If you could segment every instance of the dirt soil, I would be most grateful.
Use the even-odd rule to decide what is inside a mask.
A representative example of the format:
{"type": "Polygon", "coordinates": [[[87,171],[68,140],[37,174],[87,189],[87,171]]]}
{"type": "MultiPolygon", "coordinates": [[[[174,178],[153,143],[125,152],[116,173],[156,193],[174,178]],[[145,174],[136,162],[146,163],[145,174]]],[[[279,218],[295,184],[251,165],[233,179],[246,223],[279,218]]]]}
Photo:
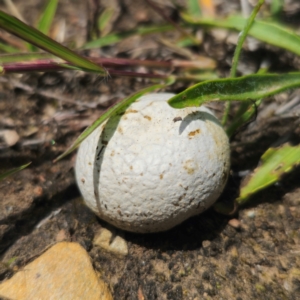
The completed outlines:
{"type": "MultiPolygon", "coordinates": [[[[141,235],[114,229],[99,219],[84,205],[75,182],[73,167],[76,153],[55,164],[51,161],[64,151],[86,126],[92,123],[108,106],[143,87],[151,84],[150,79],[120,78],[115,77],[104,79],[94,75],[68,71],[53,73],[36,73],[0,77],[0,128],[16,131],[20,138],[14,146],[9,147],[4,140],[0,142],[0,172],[32,161],[30,168],[0,182],[0,279],[4,280],[56,242],[64,240],[79,242],[89,253],[95,268],[109,285],[115,299],[141,300],[168,299],[174,300],[187,299],[300,299],[300,168],[294,171],[277,184],[256,195],[248,205],[229,217],[218,213],[213,208],[165,233],[141,235]],[[129,253],[126,257],[119,257],[93,246],[93,235],[102,227],[108,228],[124,238],[128,243],[129,253]]],[[[232,151],[232,168],[227,187],[219,201],[231,204],[247,175],[258,165],[260,157],[268,147],[288,142],[298,144],[300,140],[299,107],[282,114],[275,114],[299,95],[300,90],[286,92],[267,100],[259,108],[256,120],[238,132],[231,141],[232,151]]],[[[90,35],[97,1],[82,1],[60,0],[54,31],[65,30],[64,39],[66,43],[80,46],[90,35]]],[[[92,56],[149,59],[188,59],[184,54],[162,44],[158,35],[145,36],[135,36],[115,45],[84,52],[92,56]]],[[[254,51],[244,48],[238,74],[255,73],[263,61],[267,60],[273,72],[296,70],[300,65],[297,57],[280,49],[258,43],[254,51]]],[[[237,33],[226,33],[225,37],[218,31],[199,29],[199,35],[204,36],[202,45],[188,49],[193,53],[212,58],[217,62],[217,73],[221,76],[228,76],[237,33]]],[[[146,1],[120,0],[111,0],[110,4],[115,7],[115,16],[110,29],[116,31],[130,30],[142,25],[163,24],[164,20],[146,5],[146,1]]],[[[13,1],[28,23],[34,24],[43,8],[45,2],[38,0],[22,1],[13,1]]],[[[280,20],[300,30],[300,8],[297,1],[286,1],[280,20]]],[[[220,1],[215,1],[218,15],[223,15],[240,10],[239,1],[220,1]]],[[[163,3],[165,13],[178,22],[178,9],[167,1],[156,1],[163,3]]],[[[185,81],[167,90],[178,93],[189,85],[185,81]]],[[[164,39],[176,40],[178,33],[164,33],[164,39]]],[[[221,115],[223,105],[214,106],[217,115],[221,115]]],[[[173,1],[180,8],[186,1],[173,1]]],[[[106,5],[107,1],[101,1],[99,11],[106,5]]],[[[137,71],[149,71],[138,67],[137,71]]]]}

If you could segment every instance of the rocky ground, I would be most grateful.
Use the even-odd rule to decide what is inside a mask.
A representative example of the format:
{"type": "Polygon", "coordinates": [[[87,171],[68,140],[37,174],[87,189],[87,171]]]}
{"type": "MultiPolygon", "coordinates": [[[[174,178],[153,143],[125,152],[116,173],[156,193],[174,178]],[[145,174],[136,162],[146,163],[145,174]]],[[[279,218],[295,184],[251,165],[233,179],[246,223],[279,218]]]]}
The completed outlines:
{"type": "MultiPolygon", "coordinates": [[[[279,183],[257,194],[248,206],[229,216],[222,215],[211,209],[165,233],[143,235],[130,233],[116,229],[99,219],[84,205],[76,186],[73,169],[75,154],[55,164],[51,161],[65,150],[80,132],[101,114],[109,105],[139,89],[150,84],[148,79],[111,78],[104,80],[94,75],[71,72],[4,76],[0,78],[0,130],[9,130],[17,137],[15,143],[4,138],[0,143],[0,171],[33,161],[29,168],[0,182],[0,252],[1,256],[0,273],[0,296],[12,299],[49,299],[49,289],[43,287],[43,283],[50,282],[57,292],[57,299],[83,299],[84,293],[96,290],[96,294],[92,294],[84,299],[99,299],[98,289],[103,291],[103,299],[153,300],[159,299],[300,299],[300,169],[298,168],[279,183]],[[75,262],[83,265],[86,283],[74,294],[67,288],[83,280],[75,262]],[[30,294],[31,284],[36,287],[36,298],[30,294]],[[22,289],[23,297],[9,292],[22,289]],[[46,273],[54,273],[51,278],[46,273]],[[39,278],[44,278],[40,286],[39,278]]],[[[246,175],[258,165],[260,156],[268,147],[284,142],[299,143],[299,107],[283,115],[276,113],[300,94],[299,90],[286,92],[266,101],[259,109],[257,119],[232,138],[232,171],[227,187],[219,201],[230,202],[236,195],[246,175]]],[[[85,54],[115,57],[163,59],[187,57],[162,44],[157,35],[143,37],[137,35],[118,44],[91,51],[85,54]]],[[[57,30],[66,24],[65,41],[75,41],[79,47],[87,37],[87,24],[91,24],[93,1],[87,2],[61,0],[55,24],[57,30]]],[[[256,71],[265,59],[269,60],[271,70],[276,72],[298,69],[299,58],[274,47],[259,44],[256,50],[244,49],[239,71],[243,74],[256,71]]],[[[193,48],[189,51],[208,57],[216,62],[218,75],[228,76],[237,33],[225,34],[215,31],[200,32],[203,36],[203,44],[197,49],[193,48]]],[[[145,24],[160,24],[164,21],[142,1],[115,1],[110,2],[116,7],[114,21],[111,25],[113,30],[129,30],[145,24]]],[[[44,1],[32,0],[27,2],[13,1],[27,21],[32,22],[42,9],[44,1]]],[[[286,1],[281,19],[300,29],[298,1],[286,1]]],[[[215,1],[218,15],[240,10],[240,1],[215,1]]],[[[177,21],[178,13],[174,6],[166,5],[164,10],[177,21]]],[[[187,87],[187,83],[181,81],[167,91],[178,92],[187,87]]],[[[215,107],[217,115],[221,113],[222,104],[215,107]]],[[[167,39],[176,38],[176,34],[163,35],[167,39]]],[[[185,1],[177,1],[178,6],[185,1]]]]}

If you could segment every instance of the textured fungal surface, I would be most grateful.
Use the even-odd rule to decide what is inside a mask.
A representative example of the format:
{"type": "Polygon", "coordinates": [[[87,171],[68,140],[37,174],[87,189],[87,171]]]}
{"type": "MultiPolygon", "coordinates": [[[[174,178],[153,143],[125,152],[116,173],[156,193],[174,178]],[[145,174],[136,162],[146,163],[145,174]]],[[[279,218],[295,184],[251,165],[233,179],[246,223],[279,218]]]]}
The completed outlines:
{"type": "Polygon", "coordinates": [[[177,110],[172,108],[166,102],[173,94],[162,93],[143,96],[134,103],[124,112],[110,119],[91,134],[81,145],[79,149],[76,164],[76,176],[79,187],[87,205],[101,218],[114,225],[125,230],[136,232],[154,232],[167,230],[189,218],[203,211],[213,204],[222,191],[227,180],[230,165],[229,160],[229,145],[227,136],[219,122],[206,107],[177,110]]]}

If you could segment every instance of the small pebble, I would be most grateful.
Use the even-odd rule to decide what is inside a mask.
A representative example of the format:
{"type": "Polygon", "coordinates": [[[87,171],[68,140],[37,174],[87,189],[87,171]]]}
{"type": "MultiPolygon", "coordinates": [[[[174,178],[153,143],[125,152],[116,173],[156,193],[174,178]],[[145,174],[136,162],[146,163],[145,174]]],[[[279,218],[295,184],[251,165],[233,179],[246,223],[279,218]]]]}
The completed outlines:
{"type": "Polygon", "coordinates": [[[210,246],[211,242],[208,240],[204,240],[202,243],[202,247],[204,248],[208,248],[210,246]]]}
{"type": "Polygon", "coordinates": [[[15,145],[19,140],[20,138],[18,134],[15,130],[2,130],[1,132],[0,130],[0,135],[3,139],[7,145],[8,146],[10,147],[15,145]]]}
{"type": "Polygon", "coordinates": [[[68,240],[68,235],[64,229],[62,229],[57,233],[56,237],[56,241],[59,242],[63,241],[68,240]]]}
{"type": "Polygon", "coordinates": [[[247,216],[250,218],[255,218],[256,214],[257,213],[253,210],[247,212],[247,216]]]}
{"type": "Polygon", "coordinates": [[[119,236],[115,236],[113,239],[113,233],[107,229],[105,228],[101,228],[99,232],[95,234],[95,236],[93,244],[102,248],[110,252],[114,253],[118,255],[126,256],[128,253],[128,248],[127,244],[125,240],[119,236]]]}
{"type": "Polygon", "coordinates": [[[37,197],[41,197],[43,194],[43,188],[39,186],[38,186],[36,187],[35,187],[33,191],[35,196],[37,197]]]}
{"type": "Polygon", "coordinates": [[[240,229],[241,228],[241,224],[240,221],[234,218],[234,219],[229,220],[228,224],[232,227],[236,229],[240,229]]]}
{"type": "Polygon", "coordinates": [[[108,287],[98,276],[94,270],[88,253],[77,243],[71,243],[63,242],[55,245],[42,254],[42,255],[30,263],[8,280],[0,284],[0,291],[1,299],[55,299],[72,300],[76,299],[103,300],[112,300],[113,298],[108,287]]]}

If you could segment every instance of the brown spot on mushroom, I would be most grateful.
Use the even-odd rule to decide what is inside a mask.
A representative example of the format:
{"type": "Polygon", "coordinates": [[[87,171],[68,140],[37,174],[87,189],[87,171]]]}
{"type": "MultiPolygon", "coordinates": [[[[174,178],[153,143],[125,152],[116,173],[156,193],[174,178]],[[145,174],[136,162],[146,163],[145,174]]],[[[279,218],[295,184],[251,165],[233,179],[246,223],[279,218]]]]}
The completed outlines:
{"type": "Polygon", "coordinates": [[[123,134],[123,130],[122,127],[119,126],[117,130],[120,134],[123,134]]]}
{"type": "Polygon", "coordinates": [[[189,138],[192,138],[198,134],[200,134],[200,129],[196,129],[198,130],[192,131],[188,134],[189,138]]]}
{"type": "Polygon", "coordinates": [[[175,117],[173,120],[174,123],[180,121],[182,121],[182,118],[180,117],[175,117]]]}
{"type": "Polygon", "coordinates": [[[151,121],[151,117],[149,116],[144,116],[144,118],[150,121],[151,121]]]}
{"type": "Polygon", "coordinates": [[[85,182],[85,179],[83,178],[82,177],[81,181],[84,185],[85,182]]]}
{"type": "Polygon", "coordinates": [[[132,168],[134,167],[130,166],[130,170],[134,169],[132,168]]]}
{"type": "Polygon", "coordinates": [[[118,213],[121,217],[122,215],[121,210],[117,210],[118,213]]]}
{"type": "Polygon", "coordinates": [[[129,109],[127,110],[126,110],[125,114],[134,113],[138,113],[138,111],[137,110],[129,109]]]}
{"type": "Polygon", "coordinates": [[[163,174],[160,174],[160,178],[162,181],[163,177],[163,174]]]}
{"type": "Polygon", "coordinates": [[[181,195],[178,199],[178,201],[180,201],[187,195],[185,194],[181,195]]]}
{"type": "Polygon", "coordinates": [[[194,174],[195,170],[195,168],[193,166],[193,161],[191,160],[187,160],[184,164],[183,168],[185,169],[187,173],[191,175],[194,174]]]}
{"type": "Polygon", "coordinates": [[[143,176],[143,173],[140,173],[140,176],[143,176]]]}
{"type": "Polygon", "coordinates": [[[88,162],[88,165],[92,165],[92,163],[90,162],[88,162]]]}
{"type": "Polygon", "coordinates": [[[110,155],[112,156],[116,155],[115,154],[114,150],[113,150],[110,155]]]}

